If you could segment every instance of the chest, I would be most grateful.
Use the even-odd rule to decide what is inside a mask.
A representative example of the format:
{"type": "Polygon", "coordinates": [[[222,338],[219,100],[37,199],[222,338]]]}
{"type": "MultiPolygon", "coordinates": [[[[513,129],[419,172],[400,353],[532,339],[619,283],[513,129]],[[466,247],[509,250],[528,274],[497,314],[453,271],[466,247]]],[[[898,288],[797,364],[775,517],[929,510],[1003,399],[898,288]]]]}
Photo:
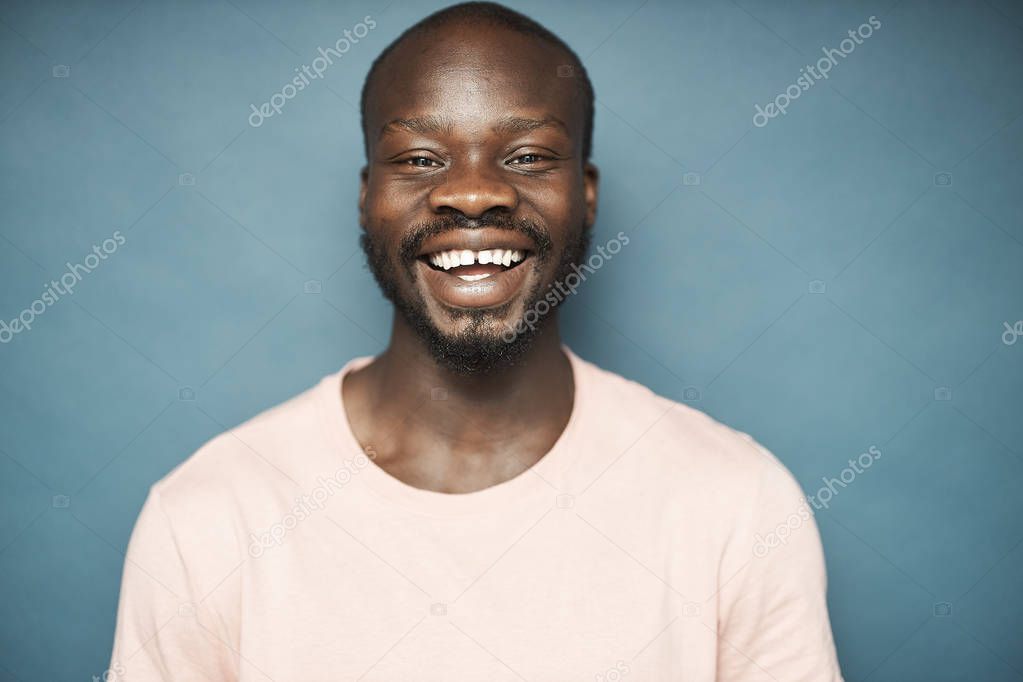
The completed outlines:
{"type": "Polygon", "coordinates": [[[244,624],[239,648],[243,656],[274,679],[448,680],[455,679],[506,680],[628,679],[712,679],[716,644],[714,602],[704,592],[713,579],[698,562],[686,562],[686,553],[670,542],[636,542],[614,536],[571,511],[554,508],[514,525],[504,520],[442,523],[412,528],[382,520],[375,524],[324,518],[252,563],[241,598],[244,624]]]}

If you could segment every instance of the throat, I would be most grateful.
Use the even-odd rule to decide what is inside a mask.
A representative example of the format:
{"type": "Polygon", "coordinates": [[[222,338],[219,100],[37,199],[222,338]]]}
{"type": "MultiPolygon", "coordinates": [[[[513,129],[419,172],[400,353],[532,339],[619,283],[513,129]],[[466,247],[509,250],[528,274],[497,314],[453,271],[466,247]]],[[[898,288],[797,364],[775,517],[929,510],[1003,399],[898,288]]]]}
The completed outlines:
{"type": "Polygon", "coordinates": [[[392,347],[365,367],[347,374],[342,385],[343,402],[352,431],[361,446],[374,448],[375,464],[388,474],[411,487],[442,493],[474,493],[520,476],[547,455],[564,432],[573,411],[575,388],[571,364],[557,343],[549,351],[528,355],[523,365],[484,376],[458,377],[443,371],[413,350],[399,354],[394,349],[396,339],[392,337],[392,347]]]}

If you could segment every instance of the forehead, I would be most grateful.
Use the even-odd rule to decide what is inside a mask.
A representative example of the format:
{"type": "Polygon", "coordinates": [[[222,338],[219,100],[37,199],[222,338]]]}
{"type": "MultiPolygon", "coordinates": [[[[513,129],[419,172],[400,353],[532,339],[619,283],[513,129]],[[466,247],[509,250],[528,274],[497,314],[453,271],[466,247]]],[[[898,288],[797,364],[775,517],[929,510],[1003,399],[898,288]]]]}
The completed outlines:
{"type": "Polygon", "coordinates": [[[538,38],[500,27],[459,23],[415,35],[403,41],[385,59],[375,76],[366,104],[367,133],[373,140],[382,132],[383,126],[394,120],[431,120],[442,130],[463,132],[496,130],[502,121],[517,117],[535,120],[551,119],[562,122],[571,137],[581,138],[583,125],[583,105],[578,85],[568,69],[569,57],[563,50],[538,38]]]}

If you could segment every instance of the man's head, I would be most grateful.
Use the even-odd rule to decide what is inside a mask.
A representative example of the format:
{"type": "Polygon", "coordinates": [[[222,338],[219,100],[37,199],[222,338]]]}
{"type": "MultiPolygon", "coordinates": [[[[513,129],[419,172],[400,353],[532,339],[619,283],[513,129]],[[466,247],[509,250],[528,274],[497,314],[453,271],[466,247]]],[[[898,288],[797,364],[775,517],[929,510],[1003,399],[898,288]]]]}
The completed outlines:
{"type": "Polygon", "coordinates": [[[413,328],[443,366],[463,373],[480,372],[511,363],[524,352],[535,333],[556,316],[551,308],[565,298],[558,285],[584,256],[596,211],[597,171],[588,161],[592,138],[593,93],[585,70],[574,53],[557,37],[527,17],[493,3],[468,3],[447,8],[414,25],[386,49],[372,66],[363,89],[361,105],[367,157],[359,201],[362,242],[375,278],[401,315],[399,321],[413,328]]]}

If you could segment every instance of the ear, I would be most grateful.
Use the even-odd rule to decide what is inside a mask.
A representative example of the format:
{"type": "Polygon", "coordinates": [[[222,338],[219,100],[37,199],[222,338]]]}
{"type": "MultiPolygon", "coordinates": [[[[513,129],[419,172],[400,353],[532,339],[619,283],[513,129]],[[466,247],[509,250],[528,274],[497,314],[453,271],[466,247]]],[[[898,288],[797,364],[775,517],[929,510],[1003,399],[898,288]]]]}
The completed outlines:
{"type": "Polygon", "coordinates": [[[599,174],[599,170],[594,164],[587,162],[584,166],[583,170],[584,200],[586,205],[585,222],[587,229],[592,228],[595,223],[597,214],[599,174]]]}
{"type": "Polygon", "coordinates": [[[358,204],[359,221],[360,227],[365,228],[366,226],[365,207],[368,185],[368,166],[364,166],[360,172],[360,186],[358,204]]]}

